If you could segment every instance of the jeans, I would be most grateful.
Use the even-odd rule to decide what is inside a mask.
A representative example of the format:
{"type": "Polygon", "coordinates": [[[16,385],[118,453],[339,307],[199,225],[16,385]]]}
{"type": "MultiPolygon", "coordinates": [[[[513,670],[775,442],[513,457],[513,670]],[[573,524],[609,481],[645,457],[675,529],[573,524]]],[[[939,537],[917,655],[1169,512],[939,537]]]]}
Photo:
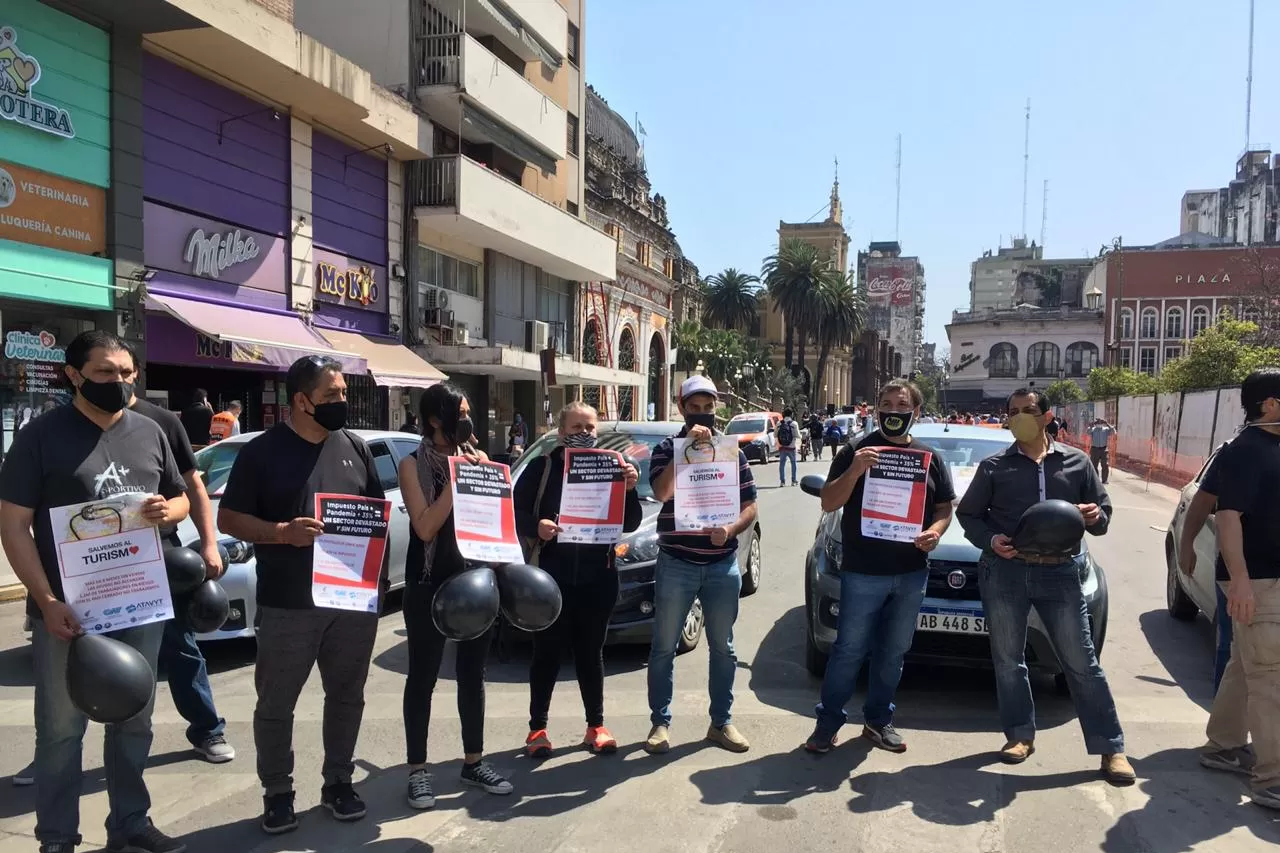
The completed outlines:
{"type": "Polygon", "coordinates": [[[779,451],[779,473],[780,483],[785,484],[785,474],[786,464],[789,459],[791,468],[791,483],[797,482],[797,452],[795,448],[781,448],[779,451]]]}
{"type": "Polygon", "coordinates": [[[741,578],[736,553],[706,565],[693,564],[660,551],[655,570],[655,610],[652,641],[647,674],[651,724],[669,726],[672,720],[670,706],[674,691],[674,659],[686,619],[695,599],[700,600],[705,622],[705,633],[710,655],[709,690],[711,723],[718,728],[730,724],[737,660],[733,645],[733,629],[738,613],[741,578]]]}
{"type": "Polygon", "coordinates": [[[195,747],[215,735],[221,735],[225,729],[225,720],[220,718],[215,708],[205,660],[187,621],[185,601],[179,601],[175,607],[175,618],[165,621],[158,661],[167,678],[174,704],[179,713],[188,723],[186,737],[195,747]]]}
{"type": "Polygon", "coordinates": [[[892,722],[895,707],[893,700],[901,675],[904,657],[911,644],[928,580],[928,569],[903,574],[882,576],[847,572],[840,574],[840,608],[836,639],[832,647],[816,712],[819,730],[825,735],[834,735],[847,720],[844,708],[855,692],[857,680],[864,663],[870,658],[868,689],[863,709],[863,721],[870,726],[881,727],[892,722]]]}
{"type": "Polygon", "coordinates": [[[596,568],[594,575],[577,584],[560,583],[563,605],[557,620],[548,629],[533,634],[533,654],[530,669],[530,732],[547,728],[550,706],[564,651],[571,648],[587,726],[603,726],[604,710],[604,672],[602,655],[610,620],[619,593],[619,576],[611,566],[603,565],[596,568]]]}
{"type": "Polygon", "coordinates": [[[1227,609],[1227,598],[1220,584],[1215,583],[1217,606],[1215,618],[1215,623],[1217,630],[1217,640],[1214,677],[1215,693],[1217,692],[1227,665],[1230,660],[1233,640],[1232,621],[1227,609]]]}
{"type": "Polygon", "coordinates": [[[1077,561],[1054,566],[1033,565],[984,554],[979,564],[981,594],[988,625],[1002,726],[1009,741],[1032,741],[1036,735],[1034,705],[1025,656],[1028,615],[1033,606],[1044,624],[1067,680],[1089,754],[1102,755],[1124,752],[1124,740],[1112,694],[1095,652],[1077,561]]]}
{"type": "MultiPolygon", "coordinates": [[[[82,748],[88,720],[71,701],[66,684],[66,670],[70,644],[48,634],[41,619],[32,619],[36,738],[35,761],[37,822],[35,836],[42,843],[81,843],[79,832],[79,801],[82,789],[82,748]]],[[[153,739],[151,721],[155,695],[139,715],[122,724],[105,726],[104,761],[109,808],[106,827],[109,840],[122,839],[145,828],[151,801],[143,776],[153,739]]],[[[158,623],[107,634],[143,653],[154,672],[163,628],[158,623]]]]}

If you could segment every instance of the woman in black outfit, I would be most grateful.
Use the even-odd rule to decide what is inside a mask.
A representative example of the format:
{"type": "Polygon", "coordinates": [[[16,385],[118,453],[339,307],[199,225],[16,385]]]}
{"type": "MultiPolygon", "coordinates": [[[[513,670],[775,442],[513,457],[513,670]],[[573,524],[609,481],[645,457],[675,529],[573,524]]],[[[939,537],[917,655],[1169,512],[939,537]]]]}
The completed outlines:
{"type": "MultiPolygon", "coordinates": [[[[447,639],[434,626],[430,607],[436,591],[444,581],[466,568],[455,539],[449,457],[461,454],[474,461],[488,458],[471,444],[473,433],[469,402],[461,390],[445,382],[427,389],[421,397],[419,422],[424,435],[417,451],[400,462],[399,478],[403,499],[411,520],[403,610],[408,637],[409,666],[403,701],[409,779],[407,796],[409,805],[420,810],[433,807],[435,799],[426,764],[431,701],[447,639]]],[[[488,631],[479,638],[459,643],[456,658],[457,698],[464,750],[462,782],[495,794],[511,794],[513,786],[482,758],[485,705],[485,666],[491,639],[488,631]]]]}
{"type": "MultiPolygon", "coordinates": [[[[531,674],[530,731],[524,748],[530,757],[549,757],[552,747],[546,729],[552,695],[565,647],[572,648],[587,727],[583,743],[594,753],[614,752],[618,745],[603,723],[603,650],[607,629],[619,590],[613,545],[588,545],[561,543],[556,540],[565,466],[565,448],[593,449],[596,442],[597,411],[583,403],[570,403],[559,415],[559,444],[549,455],[533,460],[522,473],[513,495],[517,530],[522,537],[540,542],[539,563],[558,583],[564,603],[557,621],[550,628],[535,634],[531,674]]],[[[634,489],[639,475],[633,466],[623,462],[626,490],[624,531],[635,531],[642,519],[641,503],[634,489]]]]}

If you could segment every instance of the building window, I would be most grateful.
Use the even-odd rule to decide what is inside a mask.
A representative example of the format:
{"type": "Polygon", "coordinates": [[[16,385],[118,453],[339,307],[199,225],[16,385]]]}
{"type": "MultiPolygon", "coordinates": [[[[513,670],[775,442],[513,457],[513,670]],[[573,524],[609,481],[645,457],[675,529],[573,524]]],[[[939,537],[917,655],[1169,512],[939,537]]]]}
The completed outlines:
{"type": "Polygon", "coordinates": [[[1261,315],[1260,311],[1254,308],[1250,308],[1243,311],[1241,317],[1243,321],[1260,324],[1261,319],[1261,315]]]}
{"type": "Polygon", "coordinates": [[[1132,368],[1132,348],[1128,347],[1121,347],[1116,351],[1117,355],[1117,365],[1128,370],[1132,368]]]}
{"type": "MultiPolygon", "coordinates": [[[[623,329],[619,344],[617,363],[617,370],[635,372],[637,367],[636,362],[636,351],[634,334],[629,326],[623,329]]],[[[617,417],[621,420],[636,420],[636,414],[634,409],[635,393],[635,388],[631,386],[620,386],[617,391],[618,397],[618,410],[617,417]]]]}
{"type": "Polygon", "coordinates": [[[578,66],[580,62],[579,58],[580,44],[580,31],[577,25],[569,21],[568,26],[567,51],[567,60],[575,66],[578,66]]]}
{"type": "Polygon", "coordinates": [[[1203,331],[1209,326],[1210,316],[1208,308],[1202,306],[1198,306],[1192,311],[1190,327],[1191,337],[1195,337],[1203,331]]]}
{"type": "Polygon", "coordinates": [[[579,206],[576,202],[570,201],[566,201],[566,210],[575,217],[579,217],[579,206]]]}
{"type": "Polygon", "coordinates": [[[576,157],[579,153],[579,121],[578,117],[571,113],[567,113],[567,149],[569,154],[576,157]]]}
{"type": "Polygon", "coordinates": [[[1180,307],[1171,307],[1166,311],[1165,324],[1165,338],[1182,339],[1184,334],[1183,311],[1180,307]]]}
{"type": "Polygon", "coordinates": [[[1081,341],[1069,345],[1066,350],[1066,375],[1074,378],[1087,377],[1090,371],[1099,366],[1099,352],[1097,346],[1091,342],[1081,341]]]}
{"type": "Polygon", "coordinates": [[[1014,378],[1018,376],[1018,353],[1016,345],[1006,342],[995,344],[991,349],[989,355],[988,376],[994,378],[1014,378]]]}
{"type": "Polygon", "coordinates": [[[637,241],[636,248],[636,259],[642,265],[647,267],[650,266],[651,260],[652,249],[651,245],[644,241],[637,241]]]}
{"type": "Polygon", "coordinates": [[[1182,356],[1182,348],[1179,346],[1166,346],[1164,350],[1164,358],[1163,362],[1166,366],[1171,361],[1182,356]]]}
{"type": "Polygon", "coordinates": [[[1123,308],[1120,313],[1120,325],[1119,338],[1123,340],[1132,338],[1134,327],[1134,317],[1132,309],[1128,308],[1123,308]]]}
{"type": "Polygon", "coordinates": [[[1143,338],[1159,338],[1159,311],[1153,307],[1142,308],[1140,324],[1140,336],[1143,338]]]}
{"type": "Polygon", "coordinates": [[[443,288],[473,298],[481,298],[481,284],[480,266],[469,261],[461,260],[420,245],[418,249],[418,260],[417,281],[420,286],[443,288]]]}
{"type": "Polygon", "coordinates": [[[1059,347],[1051,342],[1039,342],[1028,348],[1028,367],[1027,376],[1032,377],[1056,377],[1059,369],[1060,351],[1059,347]]]}
{"type": "Polygon", "coordinates": [[[621,240],[622,228],[616,223],[610,222],[605,224],[604,230],[607,235],[613,237],[618,247],[618,251],[621,252],[621,240]]]}
{"type": "Polygon", "coordinates": [[[670,257],[666,257],[663,261],[663,275],[669,279],[674,279],[674,259],[670,257]]]}
{"type": "Polygon", "coordinates": [[[1154,375],[1156,371],[1157,359],[1157,347],[1141,347],[1139,353],[1139,361],[1138,370],[1143,373],[1154,375]]]}

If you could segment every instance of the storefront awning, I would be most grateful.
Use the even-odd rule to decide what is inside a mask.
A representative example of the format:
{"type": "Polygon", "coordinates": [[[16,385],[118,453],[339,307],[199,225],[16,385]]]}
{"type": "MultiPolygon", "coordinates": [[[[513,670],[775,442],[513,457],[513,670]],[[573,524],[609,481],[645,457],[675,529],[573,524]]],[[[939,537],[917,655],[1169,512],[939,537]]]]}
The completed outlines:
{"type": "Polygon", "coordinates": [[[405,388],[428,388],[447,379],[446,375],[406,347],[392,342],[355,333],[328,329],[318,329],[324,338],[337,350],[362,357],[367,361],[369,374],[378,385],[405,388]]]}
{"type": "Polygon", "coordinates": [[[209,338],[230,345],[230,354],[233,361],[286,371],[299,358],[315,355],[334,359],[340,363],[344,372],[367,373],[367,361],[361,356],[335,349],[298,318],[165,295],[148,294],[145,306],[150,310],[162,311],[209,338]]]}

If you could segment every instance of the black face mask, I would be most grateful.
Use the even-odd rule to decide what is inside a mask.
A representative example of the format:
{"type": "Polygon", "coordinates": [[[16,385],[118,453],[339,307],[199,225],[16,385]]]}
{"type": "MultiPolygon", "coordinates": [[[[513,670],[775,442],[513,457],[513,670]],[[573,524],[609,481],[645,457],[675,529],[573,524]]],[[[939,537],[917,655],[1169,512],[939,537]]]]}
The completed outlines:
{"type": "Polygon", "coordinates": [[[110,382],[97,382],[84,376],[78,391],[88,403],[101,410],[110,414],[114,414],[123,410],[134,395],[134,383],[120,381],[110,382]]]}
{"type": "Polygon", "coordinates": [[[908,433],[915,417],[913,412],[907,413],[879,413],[880,427],[880,432],[887,437],[894,438],[902,437],[908,433]]]}
{"type": "Polygon", "coordinates": [[[348,413],[348,401],[335,401],[325,403],[313,404],[314,408],[311,414],[318,425],[331,432],[343,429],[347,421],[348,413]]]}
{"type": "Polygon", "coordinates": [[[453,438],[456,444],[460,446],[470,441],[474,435],[474,424],[471,418],[467,417],[459,417],[456,421],[453,438]]]}
{"type": "Polygon", "coordinates": [[[709,429],[714,428],[715,422],[715,417],[714,413],[700,413],[696,414],[686,414],[685,419],[686,427],[691,428],[695,426],[703,426],[709,429]]]}

